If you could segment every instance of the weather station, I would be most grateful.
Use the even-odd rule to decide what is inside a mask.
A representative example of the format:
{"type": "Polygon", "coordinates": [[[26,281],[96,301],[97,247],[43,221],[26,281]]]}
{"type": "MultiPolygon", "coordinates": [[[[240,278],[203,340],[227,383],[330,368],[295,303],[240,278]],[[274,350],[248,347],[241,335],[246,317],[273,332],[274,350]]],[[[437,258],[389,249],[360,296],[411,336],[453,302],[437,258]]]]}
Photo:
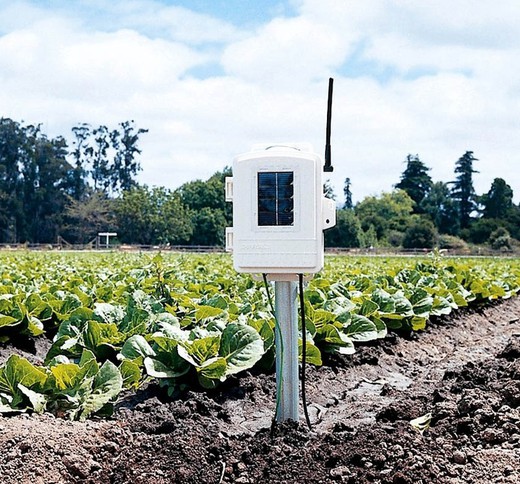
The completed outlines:
{"type": "Polygon", "coordinates": [[[250,152],[236,156],[232,164],[233,176],[226,178],[226,200],[233,203],[233,227],[226,229],[226,250],[232,252],[234,269],[239,272],[257,274],[263,278],[269,299],[269,280],[275,283],[275,329],[277,394],[276,421],[299,420],[298,323],[297,300],[299,292],[302,327],[302,396],[307,423],[310,424],[306,408],[304,382],[306,342],[303,284],[305,278],[320,271],[324,264],[324,231],[336,224],[336,209],[334,201],[324,196],[322,172],[332,172],[330,136],[333,78],[329,80],[325,158],[325,163],[310,145],[292,143],[255,145],[250,152]]]}

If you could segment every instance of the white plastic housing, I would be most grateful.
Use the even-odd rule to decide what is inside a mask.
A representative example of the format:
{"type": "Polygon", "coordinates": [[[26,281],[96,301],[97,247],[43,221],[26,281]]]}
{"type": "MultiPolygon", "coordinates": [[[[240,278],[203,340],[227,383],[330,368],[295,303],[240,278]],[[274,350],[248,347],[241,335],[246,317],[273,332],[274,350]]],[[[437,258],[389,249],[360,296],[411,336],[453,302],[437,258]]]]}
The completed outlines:
{"type": "Polygon", "coordinates": [[[239,272],[278,274],[314,273],[322,270],[324,258],[323,229],[335,226],[336,216],[335,203],[323,196],[322,160],[306,146],[292,146],[253,147],[253,151],[237,156],[233,162],[233,178],[226,179],[226,200],[233,201],[233,228],[226,230],[226,249],[233,252],[234,267],[239,272]]]}

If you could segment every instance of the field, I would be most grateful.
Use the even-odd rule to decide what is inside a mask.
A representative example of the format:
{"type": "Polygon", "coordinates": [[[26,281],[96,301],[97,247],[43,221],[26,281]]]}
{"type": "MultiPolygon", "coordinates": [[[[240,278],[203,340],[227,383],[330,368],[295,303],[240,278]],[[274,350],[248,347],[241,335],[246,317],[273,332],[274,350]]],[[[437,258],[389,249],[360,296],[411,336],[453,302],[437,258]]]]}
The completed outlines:
{"type": "Polygon", "coordinates": [[[328,258],[325,270],[305,287],[308,339],[307,398],[312,429],[292,423],[272,427],[276,389],[273,367],[275,323],[264,284],[234,273],[228,256],[0,252],[0,412],[1,483],[9,483],[332,482],[379,482],[384,483],[433,482],[520,482],[520,326],[520,261],[513,259],[448,259],[436,254],[422,258],[328,258]]]}

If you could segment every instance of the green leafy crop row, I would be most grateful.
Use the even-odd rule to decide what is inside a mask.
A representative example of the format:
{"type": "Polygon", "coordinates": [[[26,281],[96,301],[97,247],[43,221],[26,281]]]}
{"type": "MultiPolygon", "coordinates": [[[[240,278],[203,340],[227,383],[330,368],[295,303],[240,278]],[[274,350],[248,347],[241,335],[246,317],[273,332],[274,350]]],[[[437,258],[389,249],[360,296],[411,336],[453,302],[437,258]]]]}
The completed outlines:
{"type": "MultiPolygon", "coordinates": [[[[52,344],[43,363],[35,364],[14,354],[0,368],[0,412],[26,411],[49,411],[75,419],[83,419],[95,413],[109,412],[122,389],[134,389],[149,379],[155,379],[172,393],[179,385],[197,383],[206,388],[213,388],[230,376],[255,366],[268,370],[274,363],[275,321],[270,309],[265,288],[249,276],[235,273],[228,255],[176,255],[0,253],[0,337],[3,342],[15,337],[52,337],[52,344]]],[[[459,307],[512,296],[520,291],[520,262],[510,259],[451,259],[434,256],[419,259],[403,258],[329,258],[325,270],[310,281],[306,288],[306,324],[308,361],[320,365],[322,352],[354,353],[356,344],[384,337],[389,329],[421,330],[432,316],[446,315],[459,307]]]]}

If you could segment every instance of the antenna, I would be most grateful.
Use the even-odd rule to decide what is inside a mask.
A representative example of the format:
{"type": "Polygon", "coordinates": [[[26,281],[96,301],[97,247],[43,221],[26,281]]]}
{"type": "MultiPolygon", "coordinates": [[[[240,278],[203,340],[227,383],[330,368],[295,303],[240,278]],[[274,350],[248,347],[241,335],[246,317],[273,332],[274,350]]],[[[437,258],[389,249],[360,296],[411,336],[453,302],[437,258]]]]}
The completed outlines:
{"type": "Polygon", "coordinates": [[[333,83],[333,78],[329,78],[328,95],[327,121],[326,128],[326,134],[325,157],[324,172],[333,172],[333,167],[331,163],[331,147],[330,143],[331,135],[331,127],[332,105],[333,83]]]}

